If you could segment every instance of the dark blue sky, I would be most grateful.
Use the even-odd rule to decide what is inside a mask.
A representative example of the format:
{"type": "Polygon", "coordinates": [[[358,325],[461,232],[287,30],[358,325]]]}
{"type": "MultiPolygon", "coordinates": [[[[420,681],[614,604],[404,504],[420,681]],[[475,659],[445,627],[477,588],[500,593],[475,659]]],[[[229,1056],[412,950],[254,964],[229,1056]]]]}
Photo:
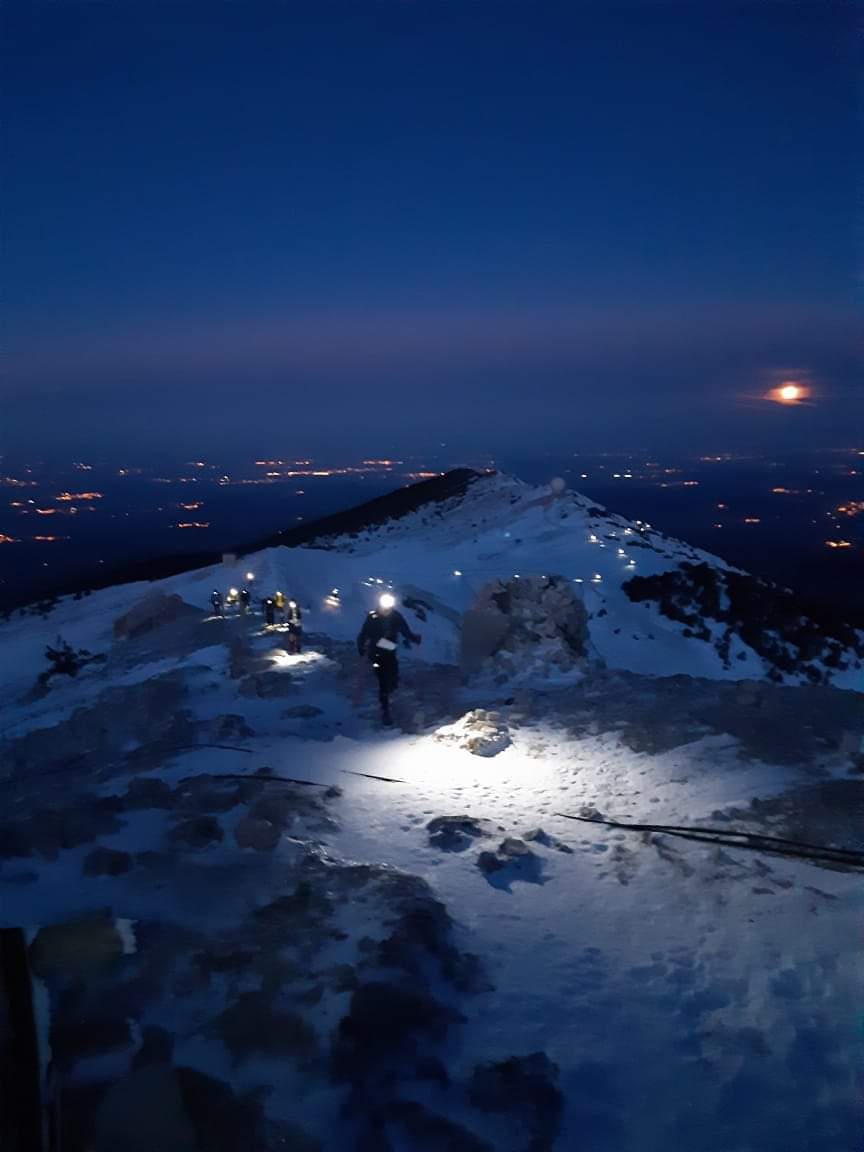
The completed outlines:
{"type": "Polygon", "coordinates": [[[863,431],[855,294],[857,156],[855,6],[785,1],[652,3],[443,0],[83,2],[7,0],[3,7],[4,417],[0,447],[118,444],[295,451],[453,442],[495,450],[532,438],[540,446],[586,448],[682,443],[848,441],[863,431]],[[791,412],[752,401],[771,385],[791,376],[811,383],[817,403],[791,412]]]}

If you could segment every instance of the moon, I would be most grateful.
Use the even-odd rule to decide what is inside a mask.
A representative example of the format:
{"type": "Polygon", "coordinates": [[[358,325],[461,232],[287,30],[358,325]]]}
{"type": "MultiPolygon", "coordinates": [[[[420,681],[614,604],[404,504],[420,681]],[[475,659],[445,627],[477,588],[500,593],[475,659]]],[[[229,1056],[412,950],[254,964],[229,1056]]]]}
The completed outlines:
{"type": "Polygon", "coordinates": [[[776,403],[789,406],[800,404],[806,400],[810,393],[807,387],[793,380],[788,380],[768,392],[766,398],[776,403]]]}

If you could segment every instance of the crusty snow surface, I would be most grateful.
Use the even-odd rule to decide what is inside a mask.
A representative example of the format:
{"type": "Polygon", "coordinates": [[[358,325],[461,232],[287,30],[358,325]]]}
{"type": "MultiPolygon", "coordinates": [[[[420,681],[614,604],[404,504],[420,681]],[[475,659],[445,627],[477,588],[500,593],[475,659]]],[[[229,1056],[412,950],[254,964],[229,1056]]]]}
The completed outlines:
{"type": "MultiPolygon", "coordinates": [[[[43,650],[57,636],[96,652],[112,652],[111,622],[151,589],[135,584],[60,603],[46,620],[17,615],[0,629],[0,696],[7,749],[38,729],[60,728],[81,707],[100,709],[103,692],[178,673],[198,736],[142,769],[73,762],[37,787],[38,765],[0,767],[8,816],[37,803],[122,794],[134,774],[176,783],[195,775],[258,770],[339,787],[323,831],[288,833],[265,855],[236,846],[236,810],[220,816],[225,838],[198,850],[190,872],[179,848],[164,848],[170,811],[132,811],[97,844],[136,854],[158,849],[183,881],[134,867],[118,876],[85,876],[81,864],[94,842],[46,856],[0,859],[1,925],[58,923],[104,907],[135,921],[181,923],[209,929],[290,889],[299,840],[311,841],[331,860],[387,865],[425,880],[453,919],[457,947],[480,958],[486,981],[457,1005],[465,1020],[453,1026],[441,1049],[451,1085],[404,1090],[502,1152],[530,1147],[525,1134],[465,1104],[459,1089],[477,1064],[542,1051],[557,1065],[564,1106],[554,1147],[562,1152],[798,1152],[858,1147],[861,1136],[863,890],[860,875],[795,860],[576,823],[563,816],[593,810],[620,820],[713,825],[725,814],[838,783],[860,786],[851,771],[864,728],[852,673],[833,689],[767,685],[756,653],[727,670],[714,649],[621,592],[622,580],[707,557],[698,550],[590,509],[590,502],[491,477],[477,483],[459,504],[424,510],[394,524],[323,548],[271,549],[236,564],[161,581],[158,587],[206,610],[212,587],[228,588],[253,570],[255,593],[281,588],[304,607],[307,652],[289,658],[279,630],[265,630],[260,616],[225,621],[202,616],[195,639],[174,647],[170,627],[80,674],[37,700],[22,700],[44,665],[43,650]],[[591,641],[606,669],[588,670],[578,683],[499,684],[460,677],[458,616],[488,580],[551,573],[570,578],[589,609],[591,641]],[[383,586],[428,604],[425,621],[406,613],[424,643],[404,657],[394,730],[378,727],[373,688],[350,644],[383,586]],[[477,707],[494,711],[511,741],[498,755],[480,756],[435,733],[477,707]],[[451,852],[431,842],[427,823],[450,814],[481,820],[483,834],[451,852]],[[536,830],[528,864],[484,873],[477,857],[536,830]],[[199,731],[228,715],[242,717],[252,734],[205,741],[199,731]],[[229,676],[229,641],[247,641],[255,664],[247,678],[229,676]],[[787,731],[757,730],[748,708],[783,716],[787,731]],[[731,722],[709,718],[712,694],[723,688],[731,722]],[[255,674],[268,682],[260,694],[247,689],[255,674]]],[[[174,1059],[246,1090],[266,1087],[266,1115],[298,1125],[327,1152],[356,1147],[340,1113],[348,1089],[265,1058],[237,1061],[178,1004],[152,1013],[177,1033],[174,1059]]],[[[339,1002],[304,1008],[305,1019],[322,1034],[339,1002]]],[[[864,847],[847,822],[822,841],[864,847]]],[[[778,835],[793,835],[778,815],[766,828],[778,835]]],[[[130,1053],[113,1054],[122,1072],[130,1053]]]]}

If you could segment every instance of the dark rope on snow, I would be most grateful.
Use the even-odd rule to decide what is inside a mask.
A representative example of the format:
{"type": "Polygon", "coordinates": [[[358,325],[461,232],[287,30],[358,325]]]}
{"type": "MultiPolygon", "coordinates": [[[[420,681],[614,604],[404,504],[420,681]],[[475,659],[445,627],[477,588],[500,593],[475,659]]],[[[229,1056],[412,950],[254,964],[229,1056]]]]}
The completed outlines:
{"type": "Polygon", "coordinates": [[[179,785],[214,779],[239,780],[260,783],[274,782],[325,788],[336,787],[326,782],[318,782],[270,774],[238,773],[201,773],[182,778],[178,781],[179,785]]]}
{"type": "Polygon", "coordinates": [[[350,770],[342,769],[340,770],[344,773],[359,776],[381,781],[394,783],[407,784],[407,781],[400,779],[391,778],[384,776],[350,770]]]}
{"type": "Polygon", "coordinates": [[[834,848],[736,830],[653,824],[627,823],[594,817],[583,817],[557,812],[560,817],[589,824],[599,825],[635,832],[650,832],[669,835],[700,842],[747,849],[807,860],[864,868],[864,851],[842,848],[834,848]]]}
{"type": "Polygon", "coordinates": [[[252,754],[253,750],[246,748],[207,743],[196,744],[176,747],[171,751],[170,756],[180,752],[193,751],[201,749],[213,749],[252,754]]]}

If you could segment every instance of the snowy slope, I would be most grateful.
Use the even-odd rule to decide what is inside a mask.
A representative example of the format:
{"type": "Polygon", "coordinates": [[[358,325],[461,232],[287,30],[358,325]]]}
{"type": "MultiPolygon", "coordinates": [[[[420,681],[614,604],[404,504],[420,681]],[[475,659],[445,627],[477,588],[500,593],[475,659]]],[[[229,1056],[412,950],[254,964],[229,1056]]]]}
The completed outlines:
{"type": "Polygon", "coordinates": [[[97,592],[85,602],[63,601],[40,630],[29,617],[17,647],[14,626],[3,634],[11,668],[18,668],[32,642],[60,632],[72,642],[82,641],[149,588],[178,593],[190,603],[208,609],[211,589],[243,585],[247,571],[254,571],[253,594],[267,595],[279,587],[302,603],[306,627],[341,640],[353,638],[383,588],[438,606],[425,623],[422,660],[453,663],[459,660],[459,615],[470,606],[479,588],[493,580],[529,575],[557,574],[569,579],[591,615],[590,632],[594,648],[608,667],[652,675],[682,674],[723,679],[760,679],[770,672],[781,683],[809,683],[806,666],[817,666],[820,676],[835,687],[859,689],[864,681],[864,636],[858,634],[859,653],[843,645],[839,666],[826,667],[817,660],[799,661],[796,670],[772,670],[772,662],[743,639],[740,628],[700,616],[701,634],[662,613],[656,600],[633,601],[624,588],[635,577],[649,577],[677,571],[681,564],[702,565],[719,574],[735,571],[720,558],[658,533],[649,525],[610,514],[573,491],[559,495],[495,473],[478,478],[463,497],[427,507],[352,537],[334,537],[303,548],[271,548],[242,558],[233,565],[202,569],[148,585],[134,585],[97,592]],[[728,630],[728,650],[723,652],[722,636],[728,630]]]}

